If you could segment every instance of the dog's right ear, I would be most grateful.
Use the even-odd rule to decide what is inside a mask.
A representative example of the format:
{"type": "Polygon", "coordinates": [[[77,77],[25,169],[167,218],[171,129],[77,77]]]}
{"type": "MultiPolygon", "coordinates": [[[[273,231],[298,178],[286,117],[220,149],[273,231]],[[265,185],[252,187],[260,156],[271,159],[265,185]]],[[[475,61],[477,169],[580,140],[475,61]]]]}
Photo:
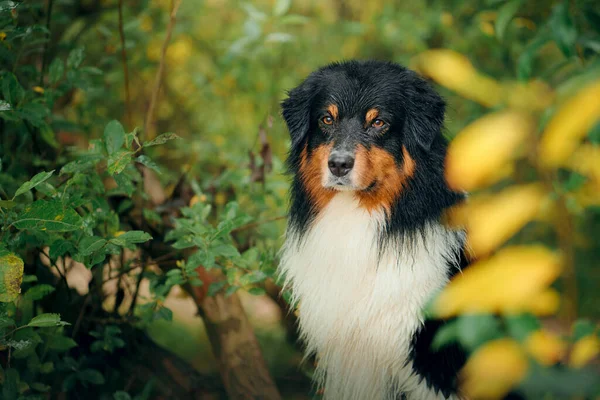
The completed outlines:
{"type": "Polygon", "coordinates": [[[304,142],[307,136],[310,126],[311,106],[314,96],[314,91],[311,84],[306,80],[304,83],[288,92],[288,98],[281,103],[283,117],[286,123],[291,136],[292,149],[304,142]]]}

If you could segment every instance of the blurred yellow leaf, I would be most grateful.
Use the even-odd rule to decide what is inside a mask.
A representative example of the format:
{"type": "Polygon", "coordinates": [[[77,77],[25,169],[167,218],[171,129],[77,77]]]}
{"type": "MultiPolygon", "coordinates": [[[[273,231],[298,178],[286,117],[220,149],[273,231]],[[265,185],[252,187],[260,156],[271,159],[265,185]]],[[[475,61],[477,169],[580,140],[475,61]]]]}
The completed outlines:
{"type": "Polygon", "coordinates": [[[507,105],[513,108],[527,110],[540,111],[545,109],[551,105],[555,99],[555,95],[551,88],[546,83],[536,80],[525,83],[506,83],[503,87],[505,93],[505,97],[507,105]]]}
{"type": "Polygon", "coordinates": [[[487,115],[475,121],[463,129],[451,143],[449,147],[446,162],[446,178],[450,187],[456,190],[472,190],[494,182],[503,176],[502,172],[510,166],[510,162],[518,156],[518,150],[533,129],[533,120],[526,114],[514,111],[504,111],[487,115]]]}
{"type": "Polygon", "coordinates": [[[461,386],[468,398],[475,400],[480,399],[501,399],[517,384],[524,378],[528,369],[528,359],[517,342],[511,339],[498,339],[487,343],[475,352],[469,359],[461,372],[461,386]]]}
{"type": "Polygon", "coordinates": [[[418,55],[412,62],[412,67],[422,74],[434,80],[440,84],[453,90],[465,97],[489,107],[493,106],[501,102],[502,98],[502,88],[500,84],[494,80],[478,73],[467,57],[457,52],[447,49],[437,49],[426,51],[418,55]]]}
{"type": "Polygon", "coordinates": [[[589,131],[592,127],[600,118],[600,81],[597,81],[585,87],[569,99],[561,106],[547,125],[540,142],[539,147],[539,159],[542,166],[548,168],[553,168],[561,166],[567,161],[578,145],[581,140],[589,131]]]}
{"type": "Polygon", "coordinates": [[[526,311],[538,316],[547,316],[555,314],[558,310],[560,306],[560,294],[554,289],[550,288],[533,296],[529,303],[526,306],[523,311],[526,311]]]}
{"type": "Polygon", "coordinates": [[[488,312],[496,312],[511,313],[518,312],[531,308],[530,304],[557,278],[560,272],[560,264],[559,257],[548,249],[542,246],[512,246],[501,250],[495,255],[488,259],[476,262],[454,278],[434,301],[432,311],[440,317],[450,317],[458,314],[488,312]]]}
{"type": "Polygon", "coordinates": [[[569,365],[573,368],[580,368],[584,366],[600,354],[600,340],[595,333],[582,338],[575,343],[571,351],[569,359],[569,365]]]}
{"type": "Polygon", "coordinates": [[[566,343],[557,336],[544,330],[538,330],[529,335],[524,344],[525,348],[530,355],[542,365],[548,366],[556,364],[558,362],[564,357],[567,347],[566,343]]]}
{"type": "Polygon", "coordinates": [[[509,239],[529,222],[536,218],[546,197],[542,186],[538,184],[529,184],[509,187],[498,193],[481,196],[475,196],[451,211],[452,225],[466,228],[469,251],[478,258],[489,253],[509,239]]]}

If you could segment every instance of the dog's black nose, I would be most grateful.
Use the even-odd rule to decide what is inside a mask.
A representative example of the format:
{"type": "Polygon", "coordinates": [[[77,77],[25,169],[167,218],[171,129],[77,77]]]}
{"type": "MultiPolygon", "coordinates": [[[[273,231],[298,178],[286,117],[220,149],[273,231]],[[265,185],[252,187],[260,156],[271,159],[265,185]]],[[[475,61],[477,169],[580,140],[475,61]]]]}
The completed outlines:
{"type": "Polygon", "coordinates": [[[354,158],[349,154],[342,155],[338,154],[332,154],[328,162],[328,167],[332,174],[338,177],[341,177],[346,175],[350,172],[354,165],[354,158]]]}

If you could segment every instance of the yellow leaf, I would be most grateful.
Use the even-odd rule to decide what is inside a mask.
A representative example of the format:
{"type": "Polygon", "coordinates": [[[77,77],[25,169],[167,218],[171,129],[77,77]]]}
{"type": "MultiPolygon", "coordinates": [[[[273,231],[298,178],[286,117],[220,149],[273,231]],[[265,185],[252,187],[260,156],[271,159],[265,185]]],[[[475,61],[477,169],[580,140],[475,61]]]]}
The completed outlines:
{"type": "Polygon", "coordinates": [[[528,353],[542,365],[549,366],[556,364],[564,357],[566,350],[566,343],[557,336],[546,331],[542,330],[538,330],[529,335],[524,344],[525,347],[528,353]]]}
{"type": "Polygon", "coordinates": [[[4,41],[7,36],[8,35],[4,32],[0,32],[0,41],[4,41]]]}
{"type": "Polygon", "coordinates": [[[541,81],[534,80],[526,83],[508,83],[504,85],[504,89],[506,102],[510,107],[526,110],[540,111],[545,109],[553,103],[555,95],[551,88],[545,83],[541,81]]]}
{"type": "Polygon", "coordinates": [[[560,306],[560,294],[554,289],[550,288],[533,296],[533,297],[527,305],[523,311],[527,311],[535,315],[540,316],[545,316],[554,315],[558,310],[560,306]]]}
{"type": "Polygon", "coordinates": [[[539,299],[539,295],[557,278],[560,272],[560,261],[558,256],[543,246],[511,246],[503,249],[489,259],[479,261],[467,268],[462,274],[458,274],[446,287],[434,301],[432,312],[441,317],[450,317],[459,314],[489,312],[516,313],[531,308],[531,302],[539,299]]]}
{"type": "Polygon", "coordinates": [[[486,255],[501,245],[509,239],[529,222],[535,219],[541,209],[546,196],[542,186],[538,184],[529,184],[510,187],[492,195],[488,194],[481,199],[477,196],[467,200],[462,206],[462,210],[455,211],[453,219],[454,225],[461,225],[466,229],[469,252],[478,257],[486,255]]]}
{"type": "Polygon", "coordinates": [[[124,234],[126,232],[124,231],[117,231],[114,235],[114,237],[118,237],[124,234]]]}
{"type": "Polygon", "coordinates": [[[42,94],[44,93],[44,89],[42,87],[38,86],[34,86],[32,89],[33,91],[37,93],[42,94]]]}
{"type": "Polygon", "coordinates": [[[591,334],[582,338],[575,343],[571,351],[569,362],[569,366],[573,368],[580,368],[584,366],[600,354],[600,340],[595,334],[591,334]]]}
{"type": "Polygon", "coordinates": [[[529,115],[514,111],[506,111],[486,115],[464,128],[451,143],[449,147],[446,162],[446,178],[451,188],[458,190],[471,190],[483,187],[500,179],[507,174],[502,172],[511,167],[511,161],[519,155],[519,149],[532,131],[533,123],[529,115]]]}
{"type": "Polygon", "coordinates": [[[198,195],[194,195],[191,199],[189,203],[190,208],[191,207],[198,203],[200,201],[200,197],[198,195]]]}
{"type": "Polygon", "coordinates": [[[486,106],[494,106],[501,102],[502,98],[502,87],[494,80],[478,73],[467,57],[457,52],[447,49],[437,49],[426,51],[418,55],[413,61],[411,66],[422,74],[434,80],[440,84],[453,90],[465,97],[478,102],[486,106]]]}
{"type": "Polygon", "coordinates": [[[600,81],[596,81],[581,90],[565,102],[558,110],[546,127],[541,139],[539,146],[539,159],[542,166],[548,168],[555,168],[563,165],[574,151],[581,140],[600,118],[600,81]]]}
{"type": "Polygon", "coordinates": [[[517,342],[511,339],[498,339],[487,343],[475,352],[469,359],[461,372],[461,386],[468,398],[473,399],[501,399],[526,376],[528,368],[528,360],[517,342]]]}

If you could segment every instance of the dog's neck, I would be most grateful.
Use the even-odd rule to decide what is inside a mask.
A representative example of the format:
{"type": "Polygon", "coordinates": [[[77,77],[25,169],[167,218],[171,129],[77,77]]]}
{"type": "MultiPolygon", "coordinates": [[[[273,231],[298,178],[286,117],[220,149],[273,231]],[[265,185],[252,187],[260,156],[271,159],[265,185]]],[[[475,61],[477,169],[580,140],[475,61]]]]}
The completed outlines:
{"type": "Polygon", "coordinates": [[[459,249],[462,243],[461,235],[448,230],[436,222],[429,222],[409,240],[392,241],[381,251],[380,244],[386,216],[383,211],[368,211],[361,208],[351,192],[339,192],[328,204],[301,235],[293,231],[289,232],[283,251],[280,272],[285,275],[285,286],[291,289],[293,300],[299,302],[299,321],[301,338],[307,346],[307,354],[318,354],[317,382],[325,388],[325,397],[329,399],[387,399],[400,389],[411,399],[443,398],[432,391],[412,370],[410,347],[414,335],[423,322],[422,310],[431,296],[446,284],[451,268],[455,267],[459,249]]]}

